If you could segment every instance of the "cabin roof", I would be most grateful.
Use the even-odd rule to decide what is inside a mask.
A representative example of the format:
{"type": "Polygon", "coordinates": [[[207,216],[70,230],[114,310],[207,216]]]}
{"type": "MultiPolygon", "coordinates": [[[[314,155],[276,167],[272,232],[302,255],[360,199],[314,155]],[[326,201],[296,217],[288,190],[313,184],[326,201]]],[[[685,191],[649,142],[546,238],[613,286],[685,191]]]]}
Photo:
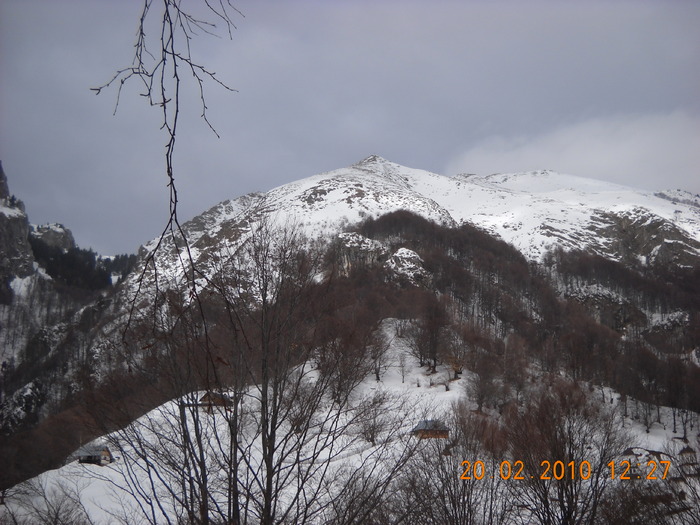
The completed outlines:
{"type": "Polygon", "coordinates": [[[227,403],[232,403],[233,401],[228,395],[216,392],[208,391],[200,397],[200,402],[217,401],[227,403]]]}
{"type": "Polygon", "coordinates": [[[422,420],[415,426],[412,432],[423,431],[445,431],[449,430],[442,421],[438,420],[422,420]]]}
{"type": "Polygon", "coordinates": [[[84,445],[74,452],[67,458],[66,462],[74,461],[82,458],[101,457],[105,451],[112,458],[112,453],[107,445],[103,443],[98,443],[96,444],[90,444],[84,445]]]}
{"type": "Polygon", "coordinates": [[[101,455],[105,450],[111,454],[108,446],[104,444],[90,444],[82,446],[72,455],[77,456],[84,456],[101,455]]]}

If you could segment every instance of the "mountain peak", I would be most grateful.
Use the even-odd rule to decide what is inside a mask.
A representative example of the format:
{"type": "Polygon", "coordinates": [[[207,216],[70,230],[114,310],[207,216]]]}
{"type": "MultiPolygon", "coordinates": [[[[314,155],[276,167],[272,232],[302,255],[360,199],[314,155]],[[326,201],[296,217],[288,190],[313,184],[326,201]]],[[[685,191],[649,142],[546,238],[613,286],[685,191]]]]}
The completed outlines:
{"type": "Polygon", "coordinates": [[[407,181],[399,175],[409,168],[390,161],[376,154],[373,154],[349,167],[355,171],[363,172],[372,176],[377,176],[384,180],[393,180],[403,185],[407,181]]]}
{"type": "Polygon", "coordinates": [[[355,166],[364,166],[376,164],[385,164],[390,162],[378,155],[373,154],[356,163],[355,166]]]}
{"type": "MultiPolygon", "coordinates": [[[[322,173],[277,187],[247,203],[221,205],[185,224],[190,241],[207,261],[217,244],[243,241],[248,225],[266,214],[280,213],[282,217],[293,217],[309,238],[320,236],[329,238],[353,224],[399,210],[407,210],[439,224],[455,225],[469,223],[511,244],[528,258],[537,261],[554,248],[587,250],[615,260],[627,259],[652,263],[670,258],[656,256],[674,247],[671,258],[684,266],[700,259],[700,209],[688,196],[677,194],[661,196],[612,183],[560,173],[547,169],[516,173],[450,177],[400,165],[373,154],[352,165],[322,173]],[[624,247],[630,243],[632,222],[639,236],[644,224],[663,224],[674,236],[653,234],[653,242],[635,243],[633,250],[624,247]]],[[[177,274],[180,262],[173,251],[173,258],[162,257],[163,267],[177,274]]]]}

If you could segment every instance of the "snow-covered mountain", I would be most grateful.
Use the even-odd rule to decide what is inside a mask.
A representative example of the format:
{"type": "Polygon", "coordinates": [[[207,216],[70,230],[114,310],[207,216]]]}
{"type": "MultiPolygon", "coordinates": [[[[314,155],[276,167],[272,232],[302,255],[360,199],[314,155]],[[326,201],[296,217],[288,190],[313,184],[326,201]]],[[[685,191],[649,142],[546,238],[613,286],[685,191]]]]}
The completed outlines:
{"type": "MultiPolygon", "coordinates": [[[[85,440],[97,436],[83,421],[95,421],[105,433],[127,425],[112,441],[121,460],[85,492],[100,502],[106,487],[133,468],[157,476],[165,465],[185,466],[157,485],[173,494],[173,507],[163,515],[180,513],[179,484],[193,464],[177,455],[144,467],[139,460],[163,453],[152,438],[170,424],[174,441],[189,435],[190,424],[202,430],[202,471],[220,472],[215,491],[232,481],[220,457],[235,429],[243,462],[237,468],[253,472],[246,490],[253,508],[261,498],[254,488],[260,468],[246,462],[260,457],[267,371],[267,351],[282,352],[278,405],[286,457],[308,457],[296,464],[301,470],[328,462],[340,468],[358,462],[376,467],[373,456],[397,465],[394,442],[413,446],[409,432],[426,417],[453,413],[452,401],[459,400],[470,425],[492,425],[512,447],[523,445],[507,431],[508,421],[522,424],[517,413],[548,389],[577,392],[571,410],[585,397],[592,414],[614,409],[616,420],[636,429],[623,445],[656,454],[663,443],[698,438],[694,427],[700,407],[700,308],[697,273],[700,263],[700,197],[678,190],[655,193],[548,171],[483,176],[446,176],[408,168],[373,155],[354,165],[220,203],[141,249],[136,269],[112,288],[87,291],[43,270],[38,248],[27,245],[20,256],[2,259],[8,289],[0,304],[0,338],[10,366],[3,363],[0,450],[2,488],[58,465],[85,440]],[[233,419],[220,426],[205,401],[213,393],[239,399],[233,405],[223,397],[224,414],[240,406],[233,419]],[[318,421],[344,423],[332,442],[314,429],[318,421]],[[300,432],[299,419],[308,400],[311,426],[300,432]],[[131,442],[124,433],[145,423],[148,428],[131,442]],[[37,317],[33,311],[57,311],[63,307],[59,318],[37,317]],[[49,438],[51,458],[35,450],[49,438]],[[319,440],[343,446],[337,450],[315,447],[319,440]],[[403,399],[401,410],[391,409],[394,397],[403,399]]],[[[457,479],[453,464],[485,450],[467,452],[456,436],[408,470],[432,473],[434,457],[443,458],[446,478],[426,481],[420,493],[457,479]]],[[[0,204],[0,242],[31,236],[27,214],[9,199],[5,183],[0,204]]],[[[84,470],[73,464],[43,478],[49,486],[84,470]]],[[[322,474],[315,487],[343,497],[359,486],[341,483],[331,491],[322,474]]],[[[290,496],[293,513],[310,509],[290,496]]],[[[606,504],[613,509],[618,497],[610,493],[606,504]]],[[[396,499],[395,512],[406,506],[396,499]]],[[[676,510],[687,513],[680,499],[676,510]]]]}
{"type": "Polygon", "coordinates": [[[368,216],[376,216],[400,209],[409,210],[441,224],[450,225],[470,223],[510,243],[530,259],[537,260],[549,249],[560,246],[566,249],[587,249],[613,259],[623,259],[632,251],[645,258],[644,262],[654,264],[664,253],[680,259],[700,257],[700,196],[681,191],[654,193],[596,180],[548,171],[541,171],[483,176],[465,175],[450,177],[402,166],[373,155],[350,167],[317,175],[270,190],[262,201],[268,209],[295,216],[313,232],[330,233],[344,224],[355,223],[368,216]],[[654,230],[643,241],[633,236],[650,227],[654,230]],[[663,244],[674,244],[672,250],[663,244]]]}
{"type": "MultiPolygon", "coordinates": [[[[271,217],[278,223],[290,221],[302,227],[310,237],[333,237],[340,231],[369,217],[376,217],[397,210],[408,210],[442,225],[471,224],[513,245],[529,259],[539,261],[548,250],[556,248],[586,250],[611,259],[639,265],[672,264],[690,266],[696,264],[700,255],[700,197],[680,190],[655,193],[592,179],[546,171],[481,176],[471,175],[445,176],[400,165],[373,155],[353,165],[283,185],[264,193],[251,194],[222,202],[185,224],[184,229],[192,248],[195,262],[211,267],[211,255],[224,249],[234,250],[250,224],[263,216],[271,217]]],[[[164,269],[177,271],[180,260],[170,241],[166,245],[160,261],[164,269]]],[[[146,250],[154,250],[157,240],[145,245],[146,250]]]]}
{"type": "MultiPolygon", "coordinates": [[[[592,179],[546,171],[487,175],[459,175],[451,177],[398,165],[374,154],[351,166],[315,175],[280,186],[264,193],[254,193],[221,202],[182,225],[188,247],[177,234],[145,243],[140,252],[142,264],[122,286],[121,299],[116,300],[111,310],[114,319],[103,328],[106,332],[119,330],[119,312],[135,293],[147,290],[156,273],[147,267],[145,287],[139,279],[148,256],[154,252],[159,285],[177,282],[190,268],[190,257],[197,267],[201,288],[246,240],[253,225],[265,218],[279,225],[290,223],[301,228],[309,238],[335,239],[340,233],[368,218],[375,218],[393,211],[406,210],[447,227],[470,224],[512,245],[530,260],[539,262],[547,252],[555,248],[583,250],[639,268],[647,266],[696,267],[700,259],[700,196],[677,189],[654,193],[592,179]]],[[[22,285],[31,272],[31,251],[25,240],[29,228],[28,219],[21,208],[9,206],[9,190],[5,189],[0,219],[0,241],[7,245],[5,266],[7,295],[15,293],[17,305],[22,302],[22,285]],[[18,245],[23,247],[18,256],[11,256],[18,245]]],[[[7,348],[8,341],[0,352],[6,358],[18,355],[21,348],[7,348]]],[[[27,332],[18,341],[25,345],[31,335],[27,332]]],[[[12,315],[7,305],[3,310],[6,321],[12,315]]]]}

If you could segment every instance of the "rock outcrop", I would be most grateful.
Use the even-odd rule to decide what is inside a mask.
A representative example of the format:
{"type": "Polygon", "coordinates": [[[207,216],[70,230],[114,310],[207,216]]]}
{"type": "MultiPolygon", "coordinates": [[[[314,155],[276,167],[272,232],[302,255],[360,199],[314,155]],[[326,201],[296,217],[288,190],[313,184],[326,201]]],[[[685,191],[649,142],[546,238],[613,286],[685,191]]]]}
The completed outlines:
{"type": "Polygon", "coordinates": [[[13,276],[25,277],[31,275],[34,270],[33,265],[34,261],[31,248],[28,241],[29,225],[23,202],[10,194],[7,179],[0,162],[0,280],[3,290],[0,294],[0,300],[5,299],[9,284],[8,280],[13,276]]]}
{"type": "Polygon", "coordinates": [[[65,252],[76,247],[75,241],[71,231],[61,224],[53,223],[36,226],[33,226],[30,233],[33,238],[39,239],[49,246],[59,248],[65,252]]]}

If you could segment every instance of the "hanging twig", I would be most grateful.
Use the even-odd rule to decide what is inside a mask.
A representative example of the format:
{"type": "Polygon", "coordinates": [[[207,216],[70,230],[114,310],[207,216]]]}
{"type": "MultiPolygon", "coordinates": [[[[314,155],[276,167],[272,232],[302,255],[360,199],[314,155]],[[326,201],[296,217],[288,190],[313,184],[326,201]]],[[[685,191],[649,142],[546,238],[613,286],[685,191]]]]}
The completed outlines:
{"type": "MultiPolygon", "coordinates": [[[[159,107],[162,113],[161,128],[166,133],[165,156],[165,166],[169,196],[169,216],[153,250],[146,256],[138,282],[137,290],[131,302],[129,317],[124,334],[128,331],[137,299],[141,295],[146,273],[149,267],[153,267],[156,298],[159,292],[156,256],[168,235],[172,240],[190,288],[190,296],[198,300],[196,281],[198,274],[186,234],[181,225],[178,215],[178,193],[175,181],[175,160],[176,142],[181,104],[181,70],[189,71],[198,88],[202,118],[215,135],[220,137],[208,117],[205,93],[205,82],[212,81],[229,91],[236,91],[216,77],[216,73],[192,59],[192,40],[200,33],[217,37],[221,25],[231,39],[233,31],[236,27],[233,21],[235,14],[244,15],[232,5],[230,0],[202,0],[207,14],[211,19],[199,18],[181,8],[181,0],[144,0],[138,27],[134,56],[131,66],[117,70],[113,77],[103,85],[92,89],[97,94],[110,87],[117,86],[117,92],[114,113],[118,110],[124,85],[136,81],[141,84],[141,94],[151,106],[159,107]],[[146,29],[147,25],[154,17],[154,3],[161,3],[160,32],[158,39],[150,38],[146,29]],[[152,52],[157,42],[159,53],[152,52]],[[180,238],[182,245],[177,245],[180,238]]],[[[157,303],[153,311],[155,324],[157,303]]]]}

